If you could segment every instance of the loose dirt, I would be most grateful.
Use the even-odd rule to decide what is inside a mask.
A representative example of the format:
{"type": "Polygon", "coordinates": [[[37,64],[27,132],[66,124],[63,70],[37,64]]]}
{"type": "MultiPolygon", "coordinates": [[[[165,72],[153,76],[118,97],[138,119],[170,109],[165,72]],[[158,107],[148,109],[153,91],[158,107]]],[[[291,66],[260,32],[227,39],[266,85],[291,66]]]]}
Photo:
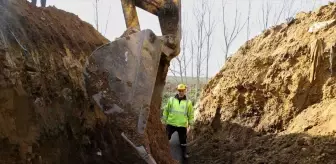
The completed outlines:
{"type": "MultiPolygon", "coordinates": [[[[40,8],[33,7],[26,0],[18,0],[14,1],[0,0],[0,163],[143,163],[126,142],[120,136],[122,130],[115,126],[109,118],[88,99],[83,78],[83,69],[87,58],[97,47],[110,42],[102,36],[89,24],[81,20],[75,15],[58,9],[54,7],[40,8]]],[[[147,130],[151,151],[158,163],[175,163],[169,155],[168,144],[161,144],[169,141],[164,136],[164,130],[159,119],[159,111],[153,111],[150,116],[149,124],[151,128],[147,130]]]]}
{"type": "MultiPolygon", "coordinates": [[[[272,27],[253,39],[247,42],[228,61],[223,68],[205,87],[202,93],[201,100],[197,107],[197,125],[193,131],[193,135],[190,139],[195,141],[190,148],[193,155],[192,163],[290,163],[333,163],[336,159],[335,118],[336,106],[336,89],[335,85],[336,77],[330,73],[330,47],[336,43],[336,27],[334,22],[314,33],[307,32],[314,23],[336,19],[336,3],[331,3],[313,12],[296,14],[295,20],[272,27]],[[316,73],[315,79],[311,78],[312,72],[316,73]],[[321,46],[316,44],[317,39],[321,41],[321,46]],[[316,57],[314,65],[313,57],[316,57]]],[[[332,67],[335,71],[335,63],[332,67]]]]}

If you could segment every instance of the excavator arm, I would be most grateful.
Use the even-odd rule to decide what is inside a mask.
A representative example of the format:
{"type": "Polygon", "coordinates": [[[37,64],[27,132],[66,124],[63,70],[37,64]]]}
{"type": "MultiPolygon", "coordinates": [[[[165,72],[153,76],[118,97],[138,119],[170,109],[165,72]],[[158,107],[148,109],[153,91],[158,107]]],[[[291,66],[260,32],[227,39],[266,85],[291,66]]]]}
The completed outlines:
{"type": "Polygon", "coordinates": [[[139,30],[140,30],[140,26],[136,10],[136,6],[142,9],[159,17],[160,24],[162,32],[163,35],[167,35],[169,34],[176,35],[180,34],[181,6],[181,1],[179,0],[121,0],[125,19],[127,28],[135,28],[139,30]]]}
{"type": "Polygon", "coordinates": [[[101,110],[105,113],[109,120],[114,122],[115,126],[120,130],[120,137],[129,143],[143,160],[149,163],[156,163],[154,159],[151,155],[151,147],[149,142],[155,140],[155,137],[151,135],[153,124],[160,124],[160,110],[163,91],[170,61],[179,54],[180,50],[181,30],[181,4],[180,0],[121,0],[127,29],[125,33],[119,38],[112,42],[102,46],[95,50],[87,60],[84,72],[85,82],[88,96],[92,102],[101,110]],[[150,30],[140,30],[139,20],[136,11],[136,6],[158,16],[163,36],[157,36],[150,30]]]}
{"type": "Polygon", "coordinates": [[[180,51],[181,29],[181,0],[121,0],[123,11],[127,29],[132,29],[140,31],[140,26],[139,21],[136,10],[136,6],[148,12],[158,16],[162,33],[164,38],[163,38],[165,46],[173,50],[173,54],[165,54],[171,56],[170,59],[171,59],[178,55],[180,51]]]}

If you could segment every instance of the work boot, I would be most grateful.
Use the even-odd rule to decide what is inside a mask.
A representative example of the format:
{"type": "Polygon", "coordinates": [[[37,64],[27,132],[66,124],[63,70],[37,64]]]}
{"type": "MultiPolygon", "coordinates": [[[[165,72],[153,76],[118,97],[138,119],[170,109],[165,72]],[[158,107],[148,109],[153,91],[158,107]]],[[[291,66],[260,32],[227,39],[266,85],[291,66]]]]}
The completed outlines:
{"type": "Polygon", "coordinates": [[[184,159],[187,159],[191,156],[187,153],[185,153],[183,156],[184,159]]]}
{"type": "Polygon", "coordinates": [[[182,164],[188,164],[189,162],[188,163],[189,155],[185,153],[182,157],[182,162],[181,160],[182,164]]]}
{"type": "Polygon", "coordinates": [[[186,159],[188,157],[186,149],[186,146],[183,146],[181,143],[181,149],[182,153],[181,151],[182,154],[181,155],[183,159],[186,159]]]}

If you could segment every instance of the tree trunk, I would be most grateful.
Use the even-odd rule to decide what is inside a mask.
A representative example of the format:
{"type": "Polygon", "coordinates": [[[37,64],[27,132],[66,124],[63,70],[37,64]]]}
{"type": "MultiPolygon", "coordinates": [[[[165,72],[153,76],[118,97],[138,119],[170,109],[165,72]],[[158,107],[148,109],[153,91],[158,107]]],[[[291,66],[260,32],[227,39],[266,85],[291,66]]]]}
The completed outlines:
{"type": "Polygon", "coordinates": [[[207,49],[206,64],[206,80],[208,80],[209,76],[208,77],[209,69],[209,63],[210,49],[210,35],[208,35],[207,38],[207,49]]]}
{"type": "Polygon", "coordinates": [[[180,72],[179,70],[180,76],[181,83],[184,83],[183,76],[182,63],[180,59],[179,62],[179,66],[180,72]]]}
{"type": "Polygon", "coordinates": [[[95,21],[96,24],[96,28],[98,32],[99,30],[99,22],[98,18],[99,20],[98,11],[98,1],[100,0],[95,0],[95,12],[96,16],[95,14],[96,20],[95,19],[96,23],[95,21]]]}

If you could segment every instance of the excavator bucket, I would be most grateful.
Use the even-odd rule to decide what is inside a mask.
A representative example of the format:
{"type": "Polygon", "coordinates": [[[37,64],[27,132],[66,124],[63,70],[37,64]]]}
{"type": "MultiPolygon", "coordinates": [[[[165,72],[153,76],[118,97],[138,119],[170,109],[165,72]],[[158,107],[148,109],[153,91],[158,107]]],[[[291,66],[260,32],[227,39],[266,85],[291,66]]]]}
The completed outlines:
{"type": "MultiPolygon", "coordinates": [[[[116,126],[123,131],[121,135],[134,147],[143,158],[149,158],[144,147],[144,135],[152,97],[159,65],[161,54],[161,47],[162,41],[150,30],[144,30],[139,32],[123,37],[101,47],[94,51],[87,61],[85,71],[85,79],[88,95],[100,108],[102,111],[112,119],[116,126]]],[[[151,164],[156,162],[147,162],[151,164]]]]}

